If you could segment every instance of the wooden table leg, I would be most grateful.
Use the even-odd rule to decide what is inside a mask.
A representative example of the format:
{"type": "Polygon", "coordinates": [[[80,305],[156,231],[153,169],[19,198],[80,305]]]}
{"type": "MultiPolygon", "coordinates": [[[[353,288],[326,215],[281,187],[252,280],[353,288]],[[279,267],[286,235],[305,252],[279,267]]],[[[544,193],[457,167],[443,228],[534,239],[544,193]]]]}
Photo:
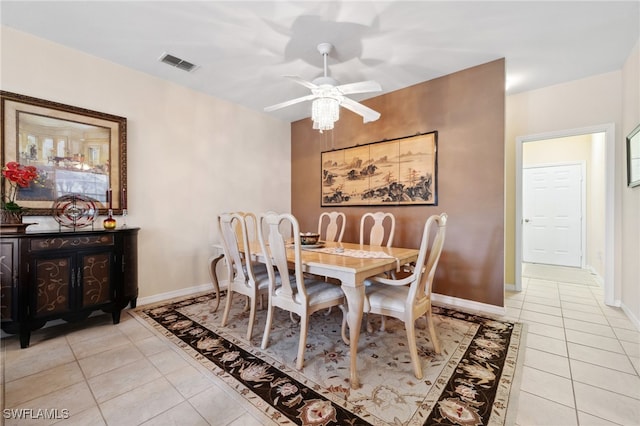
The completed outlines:
{"type": "Polygon", "coordinates": [[[357,351],[363,313],[365,290],[364,286],[355,287],[342,285],[342,288],[346,296],[348,308],[348,317],[350,348],[350,384],[352,389],[357,389],[361,386],[358,378],[357,369],[357,351]]]}
{"type": "Polygon", "coordinates": [[[215,312],[218,309],[220,301],[220,294],[219,283],[216,271],[216,268],[219,261],[223,259],[224,255],[223,254],[216,256],[210,257],[209,262],[210,265],[209,268],[210,277],[213,285],[216,296],[215,305],[211,310],[211,312],[215,312]]]}

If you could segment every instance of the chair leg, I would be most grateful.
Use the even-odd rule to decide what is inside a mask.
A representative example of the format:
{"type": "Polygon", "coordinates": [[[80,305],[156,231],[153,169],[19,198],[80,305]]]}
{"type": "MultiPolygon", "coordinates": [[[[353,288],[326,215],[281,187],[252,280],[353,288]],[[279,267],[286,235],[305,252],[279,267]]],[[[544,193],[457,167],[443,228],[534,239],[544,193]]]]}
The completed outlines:
{"type": "Polygon", "coordinates": [[[386,323],[386,317],[385,315],[381,315],[381,324],[380,331],[384,332],[385,331],[386,323]]]}
{"type": "Polygon", "coordinates": [[[225,307],[223,315],[221,322],[221,326],[225,326],[228,319],[229,314],[233,296],[233,293],[230,288],[227,291],[227,297],[225,305],[225,307]]]}
{"type": "Polygon", "coordinates": [[[257,302],[255,296],[254,298],[250,298],[250,302],[251,306],[250,308],[249,323],[248,323],[246,339],[250,342],[251,340],[254,324],[256,313],[256,306],[257,302]]]}
{"type": "Polygon", "coordinates": [[[432,317],[431,310],[429,310],[425,315],[428,324],[429,330],[430,335],[434,349],[436,354],[440,354],[441,352],[441,348],[436,332],[432,317]]]}
{"type": "Polygon", "coordinates": [[[214,304],[211,308],[210,312],[214,313],[218,309],[220,302],[220,294],[219,283],[216,271],[217,265],[218,262],[223,259],[224,255],[220,255],[216,257],[211,259],[210,260],[210,275],[216,296],[214,304]]]}
{"type": "Polygon", "coordinates": [[[346,345],[350,345],[350,341],[348,336],[347,333],[347,328],[348,324],[347,321],[348,317],[348,313],[347,309],[345,305],[339,305],[339,307],[343,313],[343,317],[342,321],[341,330],[342,339],[346,345]]]}
{"type": "Polygon", "coordinates": [[[301,324],[300,333],[300,338],[297,357],[296,367],[298,370],[302,370],[304,365],[304,356],[305,352],[308,329],[309,315],[307,314],[305,315],[301,315],[300,324],[301,324]]]}
{"type": "Polygon", "coordinates": [[[243,312],[245,312],[250,309],[251,298],[248,296],[246,296],[244,309],[243,312]]]}
{"type": "Polygon", "coordinates": [[[273,313],[273,306],[270,301],[269,301],[267,309],[267,317],[261,347],[263,350],[267,348],[268,344],[269,337],[271,325],[272,325],[273,313]]]}
{"type": "Polygon", "coordinates": [[[373,333],[373,327],[370,320],[369,315],[368,313],[365,313],[366,323],[366,329],[369,334],[373,333]]]}
{"type": "Polygon", "coordinates": [[[216,295],[215,299],[210,308],[210,312],[212,313],[216,312],[219,306],[220,302],[220,294],[219,289],[217,292],[216,290],[216,295]]]}
{"type": "Polygon", "coordinates": [[[411,321],[412,320],[405,322],[405,327],[407,335],[409,349],[414,370],[415,377],[418,379],[423,379],[422,370],[419,357],[418,358],[417,347],[415,332],[415,320],[411,321]]]}

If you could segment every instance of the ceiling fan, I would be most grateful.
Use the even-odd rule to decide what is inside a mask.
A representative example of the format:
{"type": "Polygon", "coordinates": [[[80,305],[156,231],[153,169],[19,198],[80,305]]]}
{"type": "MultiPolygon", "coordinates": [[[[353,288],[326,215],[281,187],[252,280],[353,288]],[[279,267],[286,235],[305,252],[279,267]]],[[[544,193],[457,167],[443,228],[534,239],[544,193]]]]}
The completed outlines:
{"type": "Polygon", "coordinates": [[[304,101],[313,100],[312,109],[313,128],[321,131],[333,129],[335,121],[339,120],[339,107],[341,106],[363,117],[363,123],[374,121],[380,117],[380,113],[349,98],[345,95],[360,93],[378,92],[382,90],[380,84],[374,81],[363,81],[354,83],[339,85],[338,81],[328,75],[327,64],[327,57],[333,46],[329,43],[320,43],[317,48],[324,58],[324,75],[315,79],[311,82],[307,81],[296,76],[285,76],[293,81],[310,89],[311,94],[270,106],[263,110],[268,112],[293,105],[304,101]]]}

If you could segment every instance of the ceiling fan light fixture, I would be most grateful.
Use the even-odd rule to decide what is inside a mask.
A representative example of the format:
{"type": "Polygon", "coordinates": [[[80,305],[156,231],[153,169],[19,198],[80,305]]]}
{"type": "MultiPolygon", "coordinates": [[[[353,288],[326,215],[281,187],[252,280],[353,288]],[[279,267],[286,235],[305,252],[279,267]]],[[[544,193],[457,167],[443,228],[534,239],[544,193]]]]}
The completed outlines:
{"type": "Polygon", "coordinates": [[[313,129],[318,129],[321,133],[325,130],[330,130],[334,128],[334,124],[339,118],[339,109],[343,107],[363,117],[363,123],[374,121],[380,117],[380,113],[348,97],[349,94],[377,92],[382,90],[381,86],[375,81],[364,81],[340,85],[338,81],[328,75],[327,62],[327,57],[332,48],[330,43],[320,43],[317,50],[322,54],[324,63],[324,75],[312,81],[308,81],[296,76],[286,76],[295,82],[311,90],[311,94],[299,97],[264,108],[265,112],[269,112],[305,101],[312,100],[312,113],[313,129]]]}
{"type": "Polygon", "coordinates": [[[312,111],[313,129],[319,130],[321,133],[325,130],[330,130],[334,128],[334,123],[339,120],[339,112],[340,104],[337,99],[329,97],[316,98],[312,103],[312,111]]]}

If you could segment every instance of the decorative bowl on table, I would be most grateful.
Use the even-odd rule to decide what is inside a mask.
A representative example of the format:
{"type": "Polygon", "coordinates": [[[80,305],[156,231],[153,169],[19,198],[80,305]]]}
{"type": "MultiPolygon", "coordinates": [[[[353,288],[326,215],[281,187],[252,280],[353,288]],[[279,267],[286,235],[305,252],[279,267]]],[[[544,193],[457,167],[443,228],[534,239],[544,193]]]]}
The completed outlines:
{"type": "Polygon", "coordinates": [[[317,245],[319,240],[320,235],[317,233],[306,232],[308,233],[300,233],[300,238],[302,246],[303,245],[317,245]]]}

